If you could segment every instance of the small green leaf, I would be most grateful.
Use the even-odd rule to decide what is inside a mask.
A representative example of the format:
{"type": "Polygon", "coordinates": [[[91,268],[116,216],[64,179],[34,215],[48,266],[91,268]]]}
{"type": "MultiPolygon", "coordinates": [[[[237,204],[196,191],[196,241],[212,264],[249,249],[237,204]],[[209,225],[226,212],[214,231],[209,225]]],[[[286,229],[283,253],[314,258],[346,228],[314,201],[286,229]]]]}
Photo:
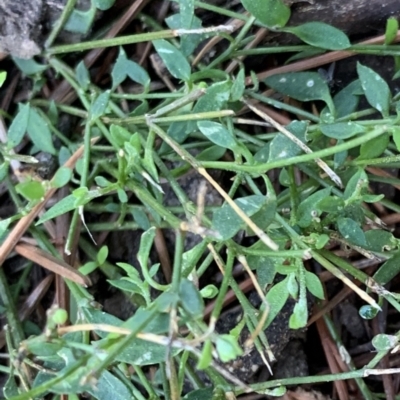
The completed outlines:
{"type": "Polygon", "coordinates": [[[231,335],[226,334],[222,334],[217,337],[216,342],[216,349],[219,357],[222,362],[227,362],[231,361],[235,359],[244,353],[238,344],[237,339],[231,335]]]}
{"type": "MultiPolygon", "coordinates": [[[[196,368],[199,370],[203,370],[209,367],[212,361],[212,354],[213,348],[211,340],[209,340],[209,339],[205,341],[203,348],[201,352],[201,356],[199,358],[196,368]]],[[[183,399],[189,398],[187,395],[183,399]]],[[[203,398],[202,396],[199,400],[200,400],[204,399],[203,398]]]]}
{"type": "Polygon", "coordinates": [[[392,233],[388,231],[379,229],[372,229],[365,232],[367,244],[366,249],[376,252],[380,252],[391,251],[398,247],[398,240],[394,237],[392,233]]]}
{"type": "Polygon", "coordinates": [[[292,273],[288,275],[287,289],[289,294],[293,299],[297,300],[298,297],[299,287],[298,283],[296,279],[296,274],[294,273],[292,273]]]}
{"type": "Polygon", "coordinates": [[[28,126],[30,111],[30,107],[29,103],[25,105],[20,103],[19,110],[17,114],[14,118],[8,130],[8,147],[14,147],[19,144],[20,144],[27,130],[28,126]]]}
{"type": "Polygon", "coordinates": [[[211,284],[210,284],[201,289],[200,293],[203,298],[214,298],[218,293],[218,289],[215,285],[211,284]]]}
{"type": "Polygon", "coordinates": [[[142,268],[146,268],[142,266],[147,266],[147,265],[149,258],[151,248],[156,234],[155,227],[152,227],[149,229],[141,235],[139,250],[137,256],[137,258],[142,268]]]}
{"type": "Polygon", "coordinates": [[[373,278],[375,281],[382,285],[384,285],[391,281],[400,271],[400,251],[397,251],[393,256],[382,265],[374,275],[373,278]]]}
{"type": "Polygon", "coordinates": [[[4,219],[0,220],[0,239],[2,238],[6,231],[7,231],[8,227],[12,221],[11,217],[6,219],[4,219]]]}
{"type": "Polygon", "coordinates": [[[308,317],[308,313],[307,300],[304,298],[300,298],[300,300],[295,304],[292,315],[290,316],[289,323],[289,327],[292,329],[297,329],[304,328],[307,324],[308,317]]]}
{"type": "Polygon", "coordinates": [[[104,370],[97,381],[95,387],[92,387],[86,391],[91,394],[95,399],[100,400],[107,400],[111,399],[116,400],[124,400],[132,398],[132,394],[130,389],[119,379],[108,371],[104,370]]]}
{"type": "Polygon", "coordinates": [[[323,287],[320,280],[317,275],[313,273],[306,270],[305,272],[306,286],[309,292],[313,294],[316,297],[322,300],[324,300],[325,299],[323,287]]]}
{"type": "Polygon", "coordinates": [[[195,6],[194,4],[194,0],[180,0],[179,2],[180,14],[180,28],[183,29],[188,29],[192,28],[192,23],[194,15],[195,6]]]}
{"type": "Polygon", "coordinates": [[[243,68],[241,68],[236,78],[233,83],[231,90],[231,95],[230,100],[233,101],[238,101],[242,98],[245,87],[245,73],[243,68]]]}
{"type": "Polygon", "coordinates": [[[323,134],[328,137],[336,139],[347,139],[352,137],[360,133],[364,133],[366,131],[365,127],[359,124],[352,122],[341,122],[337,123],[324,125],[321,125],[320,128],[323,134]]]}
{"type": "Polygon", "coordinates": [[[374,71],[368,67],[364,66],[358,62],[357,65],[357,70],[361,83],[363,90],[369,104],[381,113],[386,118],[389,114],[390,103],[391,95],[390,90],[388,84],[384,81],[382,77],[374,71]]]}
{"type": "Polygon", "coordinates": [[[347,183],[343,198],[346,200],[350,199],[355,193],[360,192],[359,187],[366,187],[368,183],[368,178],[364,170],[360,168],[355,172],[347,183]]]}
{"type": "Polygon", "coordinates": [[[110,96],[110,91],[108,90],[103,92],[96,98],[96,99],[91,106],[90,111],[90,117],[92,121],[93,121],[105,114],[109,102],[110,96]]]}
{"type": "MultiPolygon", "coordinates": [[[[348,156],[348,151],[346,150],[344,151],[338,152],[334,154],[334,168],[335,170],[341,167],[345,162],[348,156]]],[[[340,139],[337,141],[337,145],[344,143],[344,141],[340,139]]]]}
{"type": "Polygon", "coordinates": [[[139,226],[142,230],[148,230],[151,226],[151,224],[147,215],[144,211],[139,208],[134,207],[132,211],[132,216],[134,220],[139,226]]]}
{"type": "MultiPolygon", "coordinates": [[[[212,229],[220,233],[220,240],[226,240],[234,236],[239,230],[243,228],[245,224],[242,220],[230,206],[229,204],[225,204],[216,210],[213,215],[212,224],[212,229]]],[[[244,211],[247,216],[251,216],[261,209],[261,207],[266,203],[266,198],[261,195],[253,195],[234,200],[235,202],[242,211],[244,211]]]]}
{"type": "Polygon", "coordinates": [[[14,62],[21,71],[23,74],[28,76],[38,74],[46,70],[48,67],[47,65],[43,65],[36,62],[33,58],[31,59],[21,59],[16,57],[12,57],[14,62]]]}
{"type": "Polygon", "coordinates": [[[387,351],[391,349],[396,346],[400,340],[396,337],[398,336],[383,334],[377,334],[372,340],[372,344],[377,351],[387,351]]]}
{"type": "Polygon", "coordinates": [[[97,9],[104,11],[109,9],[114,5],[115,1],[116,0],[94,0],[94,3],[97,9]]]}
{"type": "Polygon", "coordinates": [[[349,84],[343,89],[336,94],[333,99],[336,110],[336,117],[340,118],[350,114],[356,111],[359,103],[360,97],[359,90],[360,88],[362,93],[361,82],[357,79],[349,84]]]}
{"type": "Polygon", "coordinates": [[[251,13],[254,16],[262,23],[271,28],[281,27],[285,26],[288,21],[290,17],[290,8],[281,0],[241,0],[242,3],[245,9],[251,13]]]}
{"type": "Polygon", "coordinates": [[[266,296],[266,300],[269,306],[269,310],[267,319],[264,326],[264,330],[268,327],[278,314],[281,310],[285,304],[289,296],[289,293],[287,287],[288,276],[285,279],[278,283],[273,286],[268,292],[266,296]]]}
{"type": "Polygon", "coordinates": [[[340,30],[330,25],[320,22],[308,22],[295,27],[286,27],[284,30],[293,34],[300,38],[304,42],[313,46],[329,50],[342,50],[348,48],[351,44],[346,34],[340,30]]]}
{"type": "Polygon", "coordinates": [[[228,129],[221,124],[216,122],[210,121],[199,121],[197,124],[199,129],[203,135],[207,137],[210,141],[217,145],[231,150],[235,150],[238,146],[235,138],[228,129]]]}
{"type": "Polygon", "coordinates": [[[111,73],[113,84],[113,90],[118,86],[128,77],[133,81],[146,87],[150,84],[150,79],[148,74],[146,70],[134,61],[128,59],[124,50],[122,47],[120,47],[119,54],[116,61],[111,73]]]}
{"type": "Polygon", "coordinates": [[[191,69],[190,65],[184,55],[177,48],[167,41],[163,39],[153,41],[153,44],[157,52],[163,61],[166,67],[173,77],[183,80],[187,81],[190,79],[191,69]]]}
{"type": "Polygon", "coordinates": [[[93,23],[96,12],[96,6],[91,6],[88,10],[84,11],[78,10],[79,9],[74,9],[69,18],[64,26],[64,29],[70,32],[80,33],[83,34],[87,34],[89,30],[93,23]]]}
{"type": "Polygon", "coordinates": [[[318,207],[319,202],[326,198],[330,195],[331,188],[326,188],[318,191],[314,193],[301,202],[297,210],[297,220],[298,224],[301,228],[305,228],[311,225],[313,219],[317,217],[321,214],[321,210],[318,207]]]}
{"type": "MultiPolygon", "coordinates": [[[[268,161],[270,162],[282,159],[288,159],[294,157],[299,154],[303,151],[299,146],[290,139],[280,132],[270,143],[269,148],[269,154],[268,161]]],[[[303,121],[294,121],[285,127],[290,132],[304,143],[306,142],[305,136],[307,128],[307,123],[303,121]]]]}
{"type": "MultiPolygon", "coordinates": [[[[185,400],[216,400],[213,396],[213,389],[212,387],[208,387],[206,388],[194,390],[185,395],[182,399],[185,400]]],[[[196,368],[200,369],[199,367],[196,368]]]]}
{"type": "Polygon", "coordinates": [[[128,201],[128,196],[124,190],[119,188],[117,191],[118,198],[121,204],[122,203],[127,203],[128,201]]]}
{"type": "Polygon", "coordinates": [[[90,261],[86,263],[78,269],[79,272],[84,275],[88,275],[94,271],[99,267],[98,263],[93,261],[90,261]]]}
{"type": "Polygon", "coordinates": [[[83,90],[87,90],[90,84],[90,77],[89,72],[85,65],[84,60],[80,61],[76,68],[76,77],[79,84],[81,86],[83,90]]]}
{"type": "Polygon", "coordinates": [[[39,150],[52,154],[56,153],[55,149],[53,145],[51,132],[49,128],[47,123],[35,109],[34,107],[30,109],[27,131],[28,134],[34,144],[39,150]]]}
{"type": "Polygon", "coordinates": [[[15,190],[20,194],[28,200],[30,201],[34,201],[41,200],[45,194],[45,190],[43,186],[40,182],[36,181],[30,181],[26,182],[22,182],[16,185],[15,190]]]}
{"type": "Polygon", "coordinates": [[[106,246],[102,246],[98,253],[96,258],[99,265],[103,265],[106,260],[108,256],[108,247],[106,246]]]}
{"type": "Polygon", "coordinates": [[[60,167],[57,171],[51,181],[51,185],[56,188],[60,188],[66,185],[70,180],[72,176],[72,171],[70,168],[64,167],[60,167]]]}
{"type": "Polygon", "coordinates": [[[394,127],[392,128],[393,136],[393,140],[395,144],[398,151],[400,152],[400,128],[398,127],[394,127]]]}
{"type": "Polygon", "coordinates": [[[349,218],[341,217],[337,221],[339,233],[349,242],[358,246],[365,247],[367,243],[366,240],[365,235],[358,223],[353,220],[349,218]]]}
{"type": "Polygon", "coordinates": [[[0,71],[0,87],[2,87],[5,81],[7,76],[7,72],[5,71],[0,71]]]}
{"type": "Polygon", "coordinates": [[[179,288],[179,295],[180,303],[186,312],[194,318],[201,318],[203,314],[204,308],[204,301],[195,285],[194,286],[193,282],[185,278],[181,280],[179,288]]]}
{"type": "Polygon", "coordinates": [[[388,148],[390,137],[388,133],[385,133],[364,143],[360,147],[360,155],[357,159],[372,159],[378,157],[388,148]]]}
{"type": "Polygon", "coordinates": [[[389,17],[386,24],[385,37],[385,45],[388,45],[392,43],[396,37],[397,33],[399,29],[399,23],[396,17],[389,17]]]}
{"type": "Polygon", "coordinates": [[[300,101],[306,101],[321,100],[325,102],[329,108],[331,114],[334,114],[334,104],[330,94],[330,91],[328,86],[324,79],[316,72],[289,72],[291,73],[277,74],[265,79],[264,82],[273,89],[283,94],[300,101]]]}

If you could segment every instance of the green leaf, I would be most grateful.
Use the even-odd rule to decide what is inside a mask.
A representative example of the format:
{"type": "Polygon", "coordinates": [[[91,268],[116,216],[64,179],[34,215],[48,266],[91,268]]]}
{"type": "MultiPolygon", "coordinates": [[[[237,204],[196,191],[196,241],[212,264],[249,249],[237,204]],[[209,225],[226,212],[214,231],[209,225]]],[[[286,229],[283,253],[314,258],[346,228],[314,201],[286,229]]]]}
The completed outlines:
{"type": "Polygon", "coordinates": [[[233,83],[231,90],[231,95],[230,100],[233,101],[239,101],[242,97],[244,92],[245,86],[245,73],[243,68],[241,68],[236,78],[233,83]]]}
{"type": "Polygon", "coordinates": [[[289,325],[290,329],[298,329],[306,327],[308,318],[308,313],[307,300],[302,298],[300,298],[300,300],[295,304],[292,315],[290,317],[289,321],[289,325]]]}
{"type": "Polygon", "coordinates": [[[296,300],[297,300],[299,291],[299,287],[298,283],[296,279],[296,275],[295,273],[291,273],[288,275],[287,288],[288,292],[291,297],[296,300]]]}
{"type": "Polygon", "coordinates": [[[319,202],[326,198],[330,195],[331,188],[326,188],[318,191],[309,196],[304,200],[300,204],[297,210],[297,222],[300,227],[303,228],[310,226],[314,218],[319,216],[321,214],[321,210],[318,207],[319,202]]]}
{"type": "Polygon", "coordinates": [[[390,44],[395,40],[397,33],[399,29],[399,23],[396,17],[389,17],[386,24],[385,37],[385,45],[389,45],[390,44]]]}
{"type": "Polygon", "coordinates": [[[382,77],[374,71],[368,67],[364,66],[358,62],[357,65],[357,70],[361,83],[363,90],[368,102],[371,106],[377,110],[386,118],[389,114],[390,103],[391,95],[390,90],[388,84],[384,81],[382,77]]]}
{"type": "Polygon", "coordinates": [[[204,308],[204,302],[202,297],[200,293],[196,287],[193,282],[185,278],[181,280],[179,288],[179,295],[180,303],[184,310],[193,318],[201,318],[203,314],[204,308]]]}
{"type": "Polygon", "coordinates": [[[144,211],[139,208],[134,207],[132,211],[132,216],[135,222],[139,225],[140,229],[144,230],[148,230],[151,226],[149,219],[147,215],[144,211]]]}
{"type": "Polygon", "coordinates": [[[87,90],[91,82],[89,72],[85,65],[84,60],[80,61],[76,68],[76,77],[79,84],[82,88],[83,90],[87,90]]]}
{"type": "Polygon", "coordinates": [[[361,82],[357,79],[349,84],[343,89],[336,94],[333,99],[336,111],[336,117],[340,118],[350,114],[356,111],[359,103],[360,97],[358,89],[361,88],[361,82]]]}
{"type": "Polygon", "coordinates": [[[244,353],[238,344],[237,340],[234,336],[227,334],[222,334],[217,336],[216,343],[216,349],[219,357],[222,362],[227,362],[231,361],[235,359],[244,353]]]}
{"type": "MultiPolygon", "coordinates": [[[[213,349],[211,339],[210,341],[209,339],[205,341],[203,348],[201,352],[201,356],[199,358],[196,368],[199,370],[203,370],[209,367],[212,361],[212,353],[213,349]]],[[[188,395],[187,395],[183,398],[195,398],[193,397],[188,397],[188,395]]],[[[200,397],[199,400],[203,400],[203,397],[200,397]]]]}
{"type": "Polygon", "coordinates": [[[316,72],[289,72],[291,73],[277,74],[265,79],[264,82],[273,89],[283,94],[300,101],[306,101],[321,100],[325,102],[329,108],[331,114],[334,114],[334,105],[330,93],[328,85],[322,77],[316,72]]]}
{"type": "Polygon", "coordinates": [[[376,282],[382,285],[385,285],[393,279],[400,271],[400,251],[397,251],[393,256],[382,265],[374,275],[373,278],[376,282]]]}
{"type": "Polygon", "coordinates": [[[163,39],[153,41],[153,44],[157,52],[163,61],[166,67],[173,77],[183,80],[187,81],[190,79],[191,69],[190,65],[184,55],[177,48],[167,41],[163,39]]]}
{"type": "Polygon", "coordinates": [[[106,261],[108,254],[108,247],[106,246],[102,246],[98,253],[96,257],[98,264],[101,265],[106,261]]]}
{"type": "Polygon", "coordinates": [[[364,170],[360,168],[359,168],[357,172],[354,173],[348,182],[343,196],[345,200],[347,200],[351,198],[356,192],[359,192],[358,187],[361,186],[367,186],[368,182],[368,178],[364,170]]]}
{"type": "Polygon", "coordinates": [[[293,34],[300,38],[304,42],[313,46],[329,50],[340,50],[348,48],[351,44],[346,34],[340,30],[330,25],[320,22],[308,22],[295,27],[286,27],[284,30],[293,34]]]}
{"type": "Polygon", "coordinates": [[[203,135],[207,137],[210,141],[217,145],[231,150],[235,150],[238,146],[237,142],[235,138],[230,131],[221,124],[216,122],[210,121],[199,121],[197,124],[199,129],[203,135]]]}
{"type": "Polygon", "coordinates": [[[115,1],[116,0],[94,0],[94,3],[97,9],[104,11],[109,9],[114,5],[115,1]]]}
{"type": "Polygon", "coordinates": [[[0,87],[2,87],[5,81],[7,76],[7,72],[5,71],[0,71],[0,87]]]}
{"type": "Polygon", "coordinates": [[[139,250],[137,256],[137,258],[142,268],[146,268],[151,248],[156,234],[155,227],[152,227],[149,229],[141,235],[139,250]]]}
{"type": "Polygon", "coordinates": [[[400,128],[398,127],[394,127],[392,128],[393,136],[393,140],[395,144],[398,151],[400,152],[400,128]]]}
{"type": "Polygon", "coordinates": [[[95,399],[100,400],[107,400],[111,399],[120,400],[124,400],[132,398],[132,393],[128,388],[123,382],[108,371],[104,370],[97,381],[95,387],[87,390],[95,399]]]}
{"type": "Polygon", "coordinates": [[[14,147],[19,144],[20,144],[27,130],[28,126],[30,111],[30,107],[29,103],[27,104],[19,104],[19,110],[17,114],[14,118],[8,130],[8,147],[14,147]]]}
{"type": "Polygon", "coordinates": [[[28,200],[30,201],[34,201],[41,200],[45,194],[45,190],[43,186],[40,182],[36,181],[27,181],[29,182],[24,182],[18,183],[15,187],[16,191],[28,200]]]}
{"type": "Polygon", "coordinates": [[[371,229],[365,233],[367,244],[366,249],[376,252],[382,252],[394,250],[399,245],[398,241],[391,232],[379,229],[371,229]]]}
{"type": "Polygon", "coordinates": [[[188,29],[192,28],[192,23],[194,15],[195,6],[194,4],[194,0],[180,0],[179,2],[180,14],[180,28],[183,29],[188,29]]]}
{"type": "Polygon", "coordinates": [[[124,50],[122,47],[120,47],[118,56],[115,64],[113,68],[111,73],[113,85],[113,90],[118,86],[128,77],[133,81],[144,86],[144,87],[148,87],[150,83],[150,79],[148,74],[146,70],[134,61],[128,59],[124,50]]]}
{"type": "Polygon", "coordinates": [[[396,346],[400,340],[396,337],[398,336],[383,334],[377,334],[372,340],[372,344],[377,351],[387,351],[391,349],[396,346]]]}
{"type": "Polygon", "coordinates": [[[363,231],[357,222],[349,218],[342,217],[337,220],[339,233],[349,242],[358,246],[365,247],[367,243],[366,240],[365,235],[363,231]]]}
{"type": "MultiPolygon", "coordinates": [[[[180,40],[180,49],[184,56],[188,57],[194,52],[202,40],[206,39],[206,34],[192,34],[188,35],[181,35],[180,40]]],[[[174,14],[165,19],[166,23],[170,29],[182,29],[181,20],[181,14],[174,14]]],[[[190,28],[185,29],[198,29],[202,28],[202,20],[196,16],[192,16],[191,20],[191,24],[190,28]]]]}
{"type": "Polygon", "coordinates": [[[269,306],[269,310],[267,319],[264,326],[264,330],[268,327],[278,314],[281,310],[285,304],[289,296],[289,293],[287,287],[288,276],[285,279],[278,283],[273,286],[268,292],[266,296],[266,300],[269,306]]]}
{"type": "Polygon", "coordinates": [[[16,57],[12,57],[12,58],[14,62],[21,71],[23,74],[28,76],[38,74],[46,70],[47,69],[47,65],[43,65],[36,62],[33,58],[31,59],[21,59],[16,57]]]}
{"type": "Polygon", "coordinates": [[[213,388],[211,387],[207,387],[209,388],[206,388],[194,390],[190,392],[183,397],[183,400],[215,400],[213,396],[213,388]]]}
{"type": "Polygon", "coordinates": [[[290,8],[286,6],[284,2],[280,0],[241,0],[242,3],[245,9],[258,19],[263,24],[270,28],[282,27],[286,25],[290,17],[290,8]]]}
{"type": "MultiPolygon", "coordinates": [[[[226,240],[234,236],[239,230],[243,228],[245,224],[242,220],[231,207],[229,204],[225,204],[216,210],[213,215],[212,222],[212,229],[220,233],[220,240],[226,240]]],[[[261,209],[261,207],[266,203],[266,198],[261,195],[253,195],[234,200],[235,202],[242,211],[244,211],[247,216],[251,216],[261,209]]]]}
{"type": "Polygon", "coordinates": [[[108,90],[103,92],[96,98],[96,99],[91,106],[90,111],[90,119],[93,121],[105,114],[109,102],[110,96],[110,91],[108,90]]]}
{"type": "MultiPolygon", "coordinates": [[[[278,160],[283,159],[288,159],[300,154],[303,150],[295,143],[283,134],[279,133],[270,143],[269,148],[269,155],[268,160],[269,162],[278,160]]],[[[307,128],[307,123],[303,121],[293,121],[285,128],[304,143],[306,142],[305,136],[307,128]]]]}
{"type": "Polygon", "coordinates": [[[378,157],[388,148],[390,137],[388,133],[385,133],[364,143],[360,147],[360,155],[357,159],[370,159],[378,157]]]}
{"type": "Polygon", "coordinates": [[[364,305],[360,308],[359,313],[359,315],[364,319],[370,320],[376,317],[379,311],[377,308],[370,305],[364,305]]]}
{"type": "Polygon", "coordinates": [[[323,287],[320,280],[317,275],[313,273],[306,270],[305,273],[306,286],[309,292],[313,294],[316,297],[322,300],[324,300],[325,299],[323,287]]]}
{"type": "MultiPolygon", "coordinates": [[[[334,168],[335,170],[341,167],[345,162],[348,156],[348,151],[346,150],[334,154],[334,168]]],[[[344,141],[340,139],[337,141],[337,145],[344,143],[344,141]]]]}
{"type": "Polygon", "coordinates": [[[200,293],[203,298],[214,298],[218,293],[218,289],[215,285],[211,284],[208,285],[201,289],[200,293]]]}
{"type": "Polygon", "coordinates": [[[51,181],[51,186],[56,188],[60,188],[66,185],[70,180],[72,176],[72,170],[66,167],[62,167],[57,170],[57,171],[51,181]]]}
{"type": "Polygon", "coordinates": [[[52,154],[56,153],[55,149],[53,145],[51,132],[49,128],[47,123],[36,110],[35,108],[31,108],[29,113],[29,117],[27,129],[28,134],[34,144],[39,150],[52,154]]]}
{"type": "Polygon", "coordinates": [[[70,32],[80,33],[83,34],[87,34],[89,30],[93,23],[96,12],[96,6],[91,6],[88,10],[84,11],[74,9],[69,18],[64,26],[64,29],[70,32]]]}
{"type": "Polygon", "coordinates": [[[8,227],[12,221],[11,217],[6,219],[0,220],[0,239],[2,239],[4,234],[5,234],[8,228],[8,227]]]}
{"type": "Polygon", "coordinates": [[[341,122],[337,123],[324,125],[321,125],[320,128],[323,134],[328,137],[336,139],[347,139],[352,137],[360,133],[364,133],[366,131],[365,127],[361,125],[354,122],[341,122]]]}

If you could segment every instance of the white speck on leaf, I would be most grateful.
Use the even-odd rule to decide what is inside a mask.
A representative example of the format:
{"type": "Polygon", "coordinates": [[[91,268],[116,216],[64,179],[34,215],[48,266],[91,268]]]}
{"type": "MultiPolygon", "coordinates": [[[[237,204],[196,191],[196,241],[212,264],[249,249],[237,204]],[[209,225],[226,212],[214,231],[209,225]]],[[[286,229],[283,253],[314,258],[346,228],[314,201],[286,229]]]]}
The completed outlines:
{"type": "Polygon", "coordinates": [[[314,80],[311,80],[307,81],[306,85],[308,86],[306,87],[313,87],[314,85],[314,80]]]}
{"type": "Polygon", "coordinates": [[[281,78],[279,81],[279,82],[284,83],[286,82],[286,78],[281,78]]]}

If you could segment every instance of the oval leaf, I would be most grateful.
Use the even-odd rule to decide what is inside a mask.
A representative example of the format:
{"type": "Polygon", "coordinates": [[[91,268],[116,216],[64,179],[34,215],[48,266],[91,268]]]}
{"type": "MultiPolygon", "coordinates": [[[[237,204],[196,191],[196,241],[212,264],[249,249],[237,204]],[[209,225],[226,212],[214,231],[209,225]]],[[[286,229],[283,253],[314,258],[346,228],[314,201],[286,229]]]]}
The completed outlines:
{"type": "Polygon", "coordinates": [[[191,69],[190,65],[184,55],[177,48],[167,41],[163,39],[153,41],[153,44],[157,52],[163,61],[166,67],[173,77],[183,80],[190,80],[191,69]]]}
{"type": "Polygon", "coordinates": [[[233,150],[238,146],[234,137],[229,130],[225,128],[222,124],[211,121],[199,121],[197,125],[202,134],[207,137],[210,141],[219,146],[233,150]]]}
{"type": "Polygon", "coordinates": [[[56,152],[53,145],[51,132],[49,128],[47,123],[35,109],[31,108],[29,115],[29,119],[27,128],[27,132],[32,141],[36,147],[40,150],[51,154],[55,154],[56,152]]]}
{"type": "Polygon", "coordinates": [[[294,34],[306,43],[316,47],[331,50],[340,50],[348,48],[351,44],[346,34],[340,30],[330,25],[320,22],[309,22],[299,26],[287,28],[285,30],[294,34]]]}
{"type": "Polygon", "coordinates": [[[321,130],[324,135],[331,138],[338,139],[347,139],[361,133],[365,132],[365,128],[361,125],[353,122],[341,122],[337,123],[324,125],[321,125],[321,130]]]}
{"type": "Polygon", "coordinates": [[[370,105],[381,113],[385,117],[389,115],[389,110],[391,94],[388,84],[384,81],[382,77],[374,71],[368,67],[364,66],[358,62],[357,65],[357,71],[361,82],[362,88],[367,99],[370,105]]]}
{"type": "Polygon", "coordinates": [[[367,245],[365,235],[358,223],[351,219],[342,217],[338,219],[338,229],[341,235],[349,242],[358,246],[362,246],[363,247],[367,245]]]}
{"type": "Polygon", "coordinates": [[[278,74],[274,75],[265,79],[264,82],[273,89],[283,94],[300,101],[305,101],[322,100],[327,104],[332,114],[334,113],[334,107],[328,86],[324,79],[317,72],[290,72],[292,73],[278,74]]]}
{"type": "Polygon", "coordinates": [[[281,27],[285,26],[290,17],[290,8],[284,4],[283,0],[241,0],[242,3],[245,9],[251,13],[254,16],[262,23],[269,27],[281,27]]]}

